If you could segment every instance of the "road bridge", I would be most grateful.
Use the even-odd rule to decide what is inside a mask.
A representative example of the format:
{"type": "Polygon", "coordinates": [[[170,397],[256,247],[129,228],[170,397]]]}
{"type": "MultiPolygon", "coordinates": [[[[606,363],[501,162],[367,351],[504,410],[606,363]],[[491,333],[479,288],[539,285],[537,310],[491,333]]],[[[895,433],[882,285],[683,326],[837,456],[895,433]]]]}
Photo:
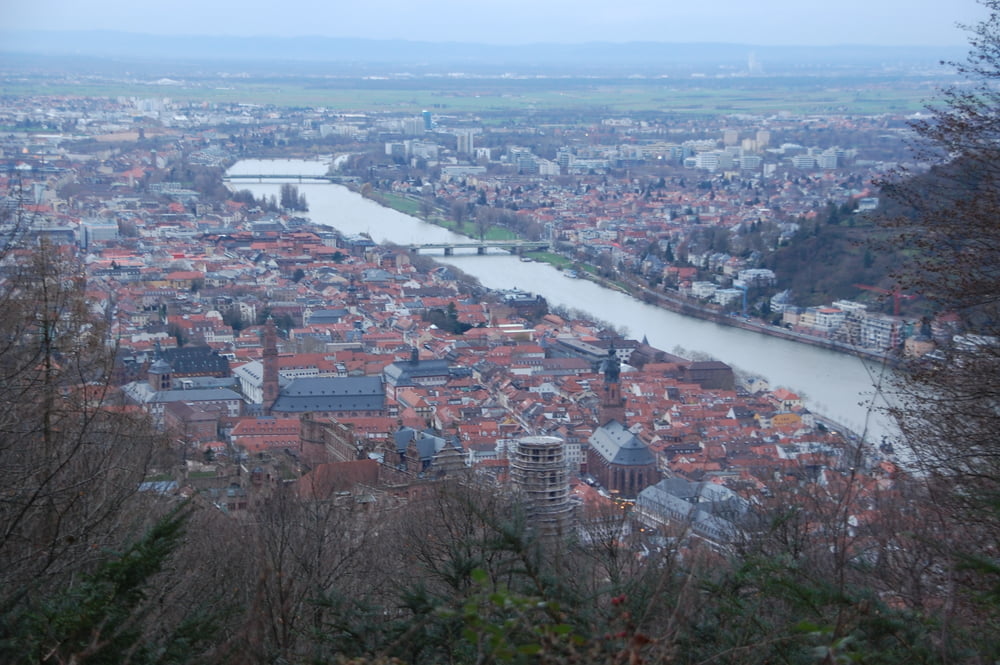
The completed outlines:
{"type": "Polygon", "coordinates": [[[426,243],[405,245],[398,245],[413,253],[417,254],[424,250],[432,250],[437,249],[442,250],[445,256],[452,256],[456,249],[475,249],[478,255],[485,255],[489,249],[502,249],[514,254],[522,255],[528,252],[547,250],[551,244],[547,241],[507,240],[509,241],[483,241],[426,243]]]}
{"type": "Polygon", "coordinates": [[[325,174],[310,175],[308,174],[231,174],[226,176],[222,179],[227,182],[240,181],[252,181],[261,182],[274,180],[303,182],[320,180],[328,182],[340,182],[344,180],[344,176],[337,176],[325,174]]]}

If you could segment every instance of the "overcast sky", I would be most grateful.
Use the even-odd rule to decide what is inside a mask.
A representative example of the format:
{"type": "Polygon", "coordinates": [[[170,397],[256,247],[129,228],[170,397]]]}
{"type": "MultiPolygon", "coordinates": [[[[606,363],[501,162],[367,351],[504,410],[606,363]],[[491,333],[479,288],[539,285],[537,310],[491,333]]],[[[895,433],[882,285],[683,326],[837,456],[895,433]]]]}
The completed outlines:
{"type": "Polygon", "coordinates": [[[967,44],[967,34],[955,24],[971,24],[986,16],[985,10],[973,0],[705,0],[373,0],[294,0],[282,2],[267,0],[1,0],[0,29],[27,30],[105,29],[130,32],[179,35],[294,36],[306,35],[505,44],[541,42],[573,43],[593,41],[729,42],[760,45],[861,44],[950,46],[967,44]]]}

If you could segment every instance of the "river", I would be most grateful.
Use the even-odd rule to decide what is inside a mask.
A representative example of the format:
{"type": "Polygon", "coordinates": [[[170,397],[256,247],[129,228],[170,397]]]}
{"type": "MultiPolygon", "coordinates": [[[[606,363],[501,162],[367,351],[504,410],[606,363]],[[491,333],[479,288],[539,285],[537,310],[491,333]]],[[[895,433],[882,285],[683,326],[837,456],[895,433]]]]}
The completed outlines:
{"type": "MultiPolygon", "coordinates": [[[[518,288],[544,296],[549,303],[589,314],[597,320],[608,322],[637,339],[647,338],[652,346],[668,351],[704,353],[729,364],[741,372],[766,378],[772,387],[785,387],[801,395],[810,409],[875,442],[894,429],[875,408],[885,405],[877,386],[884,375],[877,362],[669,312],[582,279],[571,279],[547,264],[522,261],[508,254],[477,255],[473,254],[434,258],[457,267],[491,289],[518,288]]],[[[401,244],[469,241],[465,237],[380,205],[338,184],[295,182],[300,192],[306,196],[312,222],[333,227],[346,234],[369,233],[374,241],[401,244]]],[[[297,160],[244,160],[231,167],[229,174],[325,174],[328,163],[297,160]]],[[[232,186],[253,191],[255,196],[278,196],[281,183],[242,181],[232,186]]]]}

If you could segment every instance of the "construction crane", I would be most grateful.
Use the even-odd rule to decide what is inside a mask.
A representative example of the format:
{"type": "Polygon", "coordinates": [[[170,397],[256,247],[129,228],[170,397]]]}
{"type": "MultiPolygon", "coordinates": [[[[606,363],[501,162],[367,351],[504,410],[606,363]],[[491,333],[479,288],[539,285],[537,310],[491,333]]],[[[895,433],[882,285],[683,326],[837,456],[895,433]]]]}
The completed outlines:
{"type": "Polygon", "coordinates": [[[900,301],[904,299],[909,301],[917,297],[914,295],[902,294],[898,287],[891,289],[886,289],[876,286],[860,284],[854,284],[853,286],[860,289],[875,292],[884,295],[891,295],[893,299],[893,315],[898,317],[900,313],[900,301]]]}

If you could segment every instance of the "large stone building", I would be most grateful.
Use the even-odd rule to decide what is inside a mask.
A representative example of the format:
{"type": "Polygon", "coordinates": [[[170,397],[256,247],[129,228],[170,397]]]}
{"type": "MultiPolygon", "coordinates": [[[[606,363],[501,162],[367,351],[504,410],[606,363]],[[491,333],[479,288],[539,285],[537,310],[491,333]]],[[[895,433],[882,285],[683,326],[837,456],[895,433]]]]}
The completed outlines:
{"type": "Polygon", "coordinates": [[[192,347],[186,350],[177,349],[167,352],[158,350],[156,360],[148,367],[145,379],[131,382],[122,386],[122,392],[127,401],[142,406],[158,426],[166,426],[166,410],[171,403],[182,403],[193,408],[187,409],[175,407],[171,416],[170,426],[178,431],[189,429],[194,437],[195,428],[202,433],[195,436],[200,439],[212,429],[209,421],[241,416],[243,401],[241,395],[234,390],[235,380],[229,376],[228,360],[206,347],[192,347]]]}
{"type": "Polygon", "coordinates": [[[270,415],[286,417],[306,413],[312,413],[319,417],[328,417],[342,419],[361,416],[379,416],[386,415],[386,397],[383,383],[380,377],[316,377],[295,379],[280,390],[277,398],[270,407],[270,415]]]}
{"type": "Polygon", "coordinates": [[[711,482],[693,482],[680,478],[667,478],[641,491],[636,504],[639,519],[649,526],[672,528],[676,534],[689,532],[720,544],[727,543],[735,539],[740,534],[740,524],[747,510],[748,503],[728,488],[711,482]]]}
{"type": "Polygon", "coordinates": [[[304,377],[295,379],[283,387],[279,383],[279,375],[276,332],[273,320],[269,319],[265,328],[262,358],[262,406],[266,414],[287,417],[309,413],[321,418],[346,418],[387,415],[385,386],[381,377],[304,377]]]}
{"type": "Polygon", "coordinates": [[[612,420],[597,428],[589,440],[590,447],[588,451],[588,471],[596,480],[614,496],[625,499],[635,499],[643,489],[657,482],[660,477],[654,455],[645,444],[620,422],[612,420]]]}
{"type": "MultiPolygon", "coordinates": [[[[467,467],[467,456],[458,440],[453,437],[440,436],[431,430],[418,430],[408,427],[402,427],[393,434],[395,444],[396,468],[412,476],[420,478],[439,478],[461,472],[467,467]]],[[[387,460],[393,457],[389,454],[387,460]]]]}
{"type": "Polygon", "coordinates": [[[600,485],[617,497],[632,500],[646,487],[656,483],[660,478],[655,457],[646,444],[627,428],[625,421],[625,400],[622,395],[620,384],[620,361],[612,347],[604,364],[604,380],[600,419],[601,424],[590,437],[587,455],[587,469],[600,485]]]}
{"type": "Polygon", "coordinates": [[[444,386],[451,376],[451,371],[447,360],[439,359],[420,360],[418,348],[413,348],[409,359],[405,361],[398,361],[390,364],[382,371],[388,393],[394,398],[401,389],[411,387],[444,386]]]}

